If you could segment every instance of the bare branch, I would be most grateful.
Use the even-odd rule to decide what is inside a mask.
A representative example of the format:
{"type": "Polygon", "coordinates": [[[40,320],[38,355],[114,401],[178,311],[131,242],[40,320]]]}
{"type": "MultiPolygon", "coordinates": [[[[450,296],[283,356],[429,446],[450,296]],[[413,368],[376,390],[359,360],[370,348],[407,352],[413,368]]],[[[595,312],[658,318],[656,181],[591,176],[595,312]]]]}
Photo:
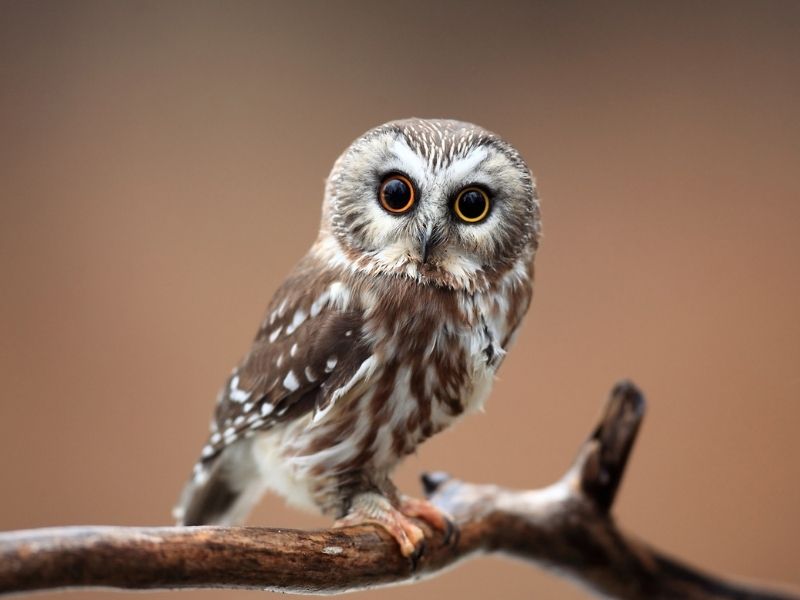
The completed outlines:
{"type": "Polygon", "coordinates": [[[423,475],[423,484],[431,501],[454,516],[461,530],[457,543],[446,543],[441,533],[428,530],[428,548],[415,566],[401,556],[394,541],[382,530],[370,527],[309,531],[256,528],[171,528],[75,527],[0,533],[0,594],[70,587],[106,587],[126,589],[203,588],[212,587],[262,589],[287,592],[329,594],[403,582],[436,574],[449,565],[477,553],[500,552],[557,569],[558,573],[606,596],[623,599],[722,598],[777,600],[800,599],[798,595],[773,593],[729,583],[682,564],[623,533],[609,514],[644,412],[644,400],[633,384],[623,383],[615,387],[599,425],[581,448],[573,466],[559,482],[540,490],[514,491],[494,486],[463,483],[441,473],[423,475]]]}

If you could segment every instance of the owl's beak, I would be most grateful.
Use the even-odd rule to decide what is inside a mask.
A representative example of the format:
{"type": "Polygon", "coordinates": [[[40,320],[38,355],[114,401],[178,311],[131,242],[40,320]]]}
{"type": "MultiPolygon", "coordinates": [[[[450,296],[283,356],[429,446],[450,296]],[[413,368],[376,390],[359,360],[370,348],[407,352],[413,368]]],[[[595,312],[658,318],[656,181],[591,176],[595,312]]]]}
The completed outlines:
{"type": "Polygon", "coordinates": [[[421,250],[420,255],[422,258],[422,263],[427,264],[428,260],[433,252],[442,242],[444,238],[442,228],[435,226],[427,230],[421,235],[420,244],[421,250]]]}

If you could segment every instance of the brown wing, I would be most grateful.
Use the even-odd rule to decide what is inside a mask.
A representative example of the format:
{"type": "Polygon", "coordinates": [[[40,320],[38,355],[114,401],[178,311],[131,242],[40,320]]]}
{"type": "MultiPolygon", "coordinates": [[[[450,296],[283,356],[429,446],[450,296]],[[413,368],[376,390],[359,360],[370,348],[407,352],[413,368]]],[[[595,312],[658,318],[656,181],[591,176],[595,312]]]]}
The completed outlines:
{"type": "Polygon", "coordinates": [[[348,276],[322,268],[306,257],[276,293],[249,353],[232,373],[219,395],[211,435],[173,513],[179,523],[186,525],[241,523],[258,495],[246,492],[252,481],[248,472],[254,468],[248,445],[239,442],[259,432],[315,411],[314,419],[323,417],[329,407],[354,386],[368,381],[376,362],[364,331],[363,308],[347,286],[348,276]]]}
{"type": "Polygon", "coordinates": [[[314,270],[301,264],[276,293],[249,353],[232,373],[220,394],[209,441],[202,453],[202,463],[208,464],[225,448],[239,439],[270,428],[279,422],[295,419],[313,410],[320,410],[336,396],[336,391],[348,385],[371,354],[371,347],[363,334],[363,313],[361,307],[353,305],[348,287],[329,275],[318,276],[314,270]]]}

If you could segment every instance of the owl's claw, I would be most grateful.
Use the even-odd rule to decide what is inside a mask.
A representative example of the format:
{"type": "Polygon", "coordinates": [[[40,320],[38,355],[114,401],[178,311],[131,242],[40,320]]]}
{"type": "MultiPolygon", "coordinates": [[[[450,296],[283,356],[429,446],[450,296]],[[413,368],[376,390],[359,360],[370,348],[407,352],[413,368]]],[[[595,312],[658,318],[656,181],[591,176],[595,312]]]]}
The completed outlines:
{"type": "Polygon", "coordinates": [[[421,519],[436,529],[444,533],[444,545],[457,545],[460,535],[460,531],[452,518],[446,513],[428,501],[406,496],[401,497],[400,510],[405,516],[421,519]]]}
{"type": "Polygon", "coordinates": [[[414,550],[412,554],[408,557],[410,561],[411,565],[411,570],[415,571],[420,560],[427,548],[427,543],[424,537],[423,537],[414,550]]]}
{"type": "Polygon", "coordinates": [[[426,548],[425,532],[411,519],[420,519],[435,529],[444,532],[444,545],[457,545],[459,538],[459,529],[447,514],[427,501],[405,496],[401,497],[398,508],[394,506],[385,496],[371,492],[357,495],[353,499],[348,514],[335,522],[334,527],[345,527],[370,523],[378,525],[387,531],[397,542],[403,555],[411,561],[412,569],[415,569],[426,548]]]}
{"type": "Polygon", "coordinates": [[[346,527],[371,523],[379,526],[386,530],[397,542],[403,555],[411,560],[412,568],[415,568],[425,549],[425,543],[424,534],[421,528],[399,510],[392,505],[388,499],[377,493],[364,493],[356,496],[353,500],[348,514],[335,522],[334,527],[346,527]]]}

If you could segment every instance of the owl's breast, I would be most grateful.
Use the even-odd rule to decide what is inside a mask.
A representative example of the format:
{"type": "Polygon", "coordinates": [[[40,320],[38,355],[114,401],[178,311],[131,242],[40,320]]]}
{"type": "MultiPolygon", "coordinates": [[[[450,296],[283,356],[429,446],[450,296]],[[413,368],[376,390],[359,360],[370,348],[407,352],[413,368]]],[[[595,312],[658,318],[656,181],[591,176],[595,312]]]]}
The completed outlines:
{"type": "Polygon", "coordinates": [[[429,287],[402,285],[401,281],[381,294],[372,296],[367,331],[375,342],[374,351],[383,367],[376,388],[386,391],[381,414],[386,416],[385,434],[393,436],[393,447],[398,455],[411,453],[420,442],[447,427],[464,414],[480,409],[490,392],[495,372],[505,353],[501,340],[507,337],[505,314],[501,314],[506,302],[498,302],[483,296],[467,295],[462,292],[429,287]]]}

